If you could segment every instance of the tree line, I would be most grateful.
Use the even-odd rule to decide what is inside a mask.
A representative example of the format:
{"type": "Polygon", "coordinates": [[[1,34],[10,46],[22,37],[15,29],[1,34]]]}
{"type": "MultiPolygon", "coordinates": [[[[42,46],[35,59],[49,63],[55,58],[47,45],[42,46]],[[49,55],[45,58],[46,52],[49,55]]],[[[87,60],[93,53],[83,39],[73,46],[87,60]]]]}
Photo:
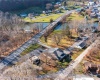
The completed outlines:
{"type": "MultiPolygon", "coordinates": [[[[42,27],[38,26],[37,24],[34,24],[34,27],[31,32],[28,32],[24,30],[24,27],[26,24],[20,17],[15,14],[11,14],[7,12],[6,13],[2,12],[0,12],[0,56],[3,57],[1,56],[6,56],[11,52],[16,49],[20,46],[25,42],[30,39],[33,35],[37,34],[41,29],[42,31],[42,27]]],[[[42,24],[40,25],[42,26],[42,24]]]]}

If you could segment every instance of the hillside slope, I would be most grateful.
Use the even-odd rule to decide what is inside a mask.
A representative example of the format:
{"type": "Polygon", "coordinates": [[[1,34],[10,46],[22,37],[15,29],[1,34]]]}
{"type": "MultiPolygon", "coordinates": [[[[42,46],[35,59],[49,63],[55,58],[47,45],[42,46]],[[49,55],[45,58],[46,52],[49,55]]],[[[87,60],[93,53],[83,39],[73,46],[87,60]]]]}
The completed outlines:
{"type": "Polygon", "coordinates": [[[38,6],[43,7],[41,6],[45,6],[46,3],[51,2],[60,1],[58,0],[0,0],[0,10],[3,11],[7,11],[18,10],[25,9],[29,7],[38,6]]]}

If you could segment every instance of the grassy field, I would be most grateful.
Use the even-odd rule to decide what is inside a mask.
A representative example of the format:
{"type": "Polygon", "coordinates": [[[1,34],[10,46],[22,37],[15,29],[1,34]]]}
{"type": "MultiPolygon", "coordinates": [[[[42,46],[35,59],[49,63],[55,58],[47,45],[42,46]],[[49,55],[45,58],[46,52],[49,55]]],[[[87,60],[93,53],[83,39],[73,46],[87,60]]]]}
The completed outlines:
{"type": "Polygon", "coordinates": [[[22,56],[36,49],[40,47],[40,45],[36,44],[32,45],[31,45],[21,53],[22,56]]]}
{"type": "Polygon", "coordinates": [[[64,14],[65,13],[60,13],[56,14],[51,14],[47,16],[47,15],[42,14],[39,16],[37,16],[33,19],[27,18],[29,17],[24,18],[24,21],[27,22],[33,22],[31,23],[38,22],[50,22],[50,19],[56,20],[58,18],[64,14]]]}
{"type": "MultiPolygon", "coordinates": [[[[65,10],[61,10],[62,13],[56,13],[58,14],[50,13],[50,15],[40,14],[40,16],[36,16],[34,19],[30,19],[29,17],[24,18],[23,20],[26,22],[32,22],[30,23],[39,22],[50,22],[51,17],[54,21],[55,20],[61,16],[67,11],[65,10]]],[[[79,16],[74,14],[68,18],[70,18],[77,19],[75,18],[80,19],[83,17],[81,16],[79,16]]],[[[69,6],[68,9],[70,10],[78,8],[80,8],[80,6],[69,6]]]]}
{"type": "Polygon", "coordinates": [[[47,45],[51,46],[52,47],[57,47],[62,49],[66,48],[70,46],[74,43],[74,40],[72,39],[70,39],[66,36],[62,37],[60,41],[59,45],[56,45],[55,41],[53,40],[52,36],[57,33],[58,34],[62,33],[61,32],[61,30],[56,30],[52,32],[48,37],[47,41],[46,43],[44,37],[41,37],[40,41],[46,44],[47,45]]]}
{"type": "Polygon", "coordinates": [[[79,21],[84,19],[85,18],[81,15],[78,15],[80,14],[73,12],[75,13],[73,13],[66,19],[72,21],[72,20],[76,20],[79,21]]]}

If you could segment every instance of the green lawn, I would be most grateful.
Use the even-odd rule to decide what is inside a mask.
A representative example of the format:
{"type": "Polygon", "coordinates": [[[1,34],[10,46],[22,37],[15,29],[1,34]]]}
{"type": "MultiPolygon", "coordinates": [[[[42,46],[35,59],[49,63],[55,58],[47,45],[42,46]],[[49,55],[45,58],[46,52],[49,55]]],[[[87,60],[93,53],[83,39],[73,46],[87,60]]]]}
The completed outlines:
{"type": "Polygon", "coordinates": [[[40,47],[40,45],[36,44],[32,45],[31,45],[21,53],[22,56],[36,49],[40,47]]]}
{"type": "Polygon", "coordinates": [[[26,22],[32,22],[30,23],[39,22],[50,22],[50,19],[56,20],[58,18],[63,15],[66,11],[67,10],[61,10],[62,13],[55,13],[57,14],[53,13],[48,14],[50,15],[40,14],[40,16],[35,16],[35,18],[34,19],[30,19],[29,17],[24,18],[23,20],[26,22]]]}
{"type": "Polygon", "coordinates": [[[63,15],[63,13],[59,13],[57,14],[51,14],[47,16],[42,14],[41,15],[36,17],[37,18],[31,19],[27,17],[23,19],[25,20],[23,21],[28,22],[33,22],[31,23],[38,22],[50,22],[51,17],[54,21],[55,20],[61,16],[63,15]]]}
{"type": "Polygon", "coordinates": [[[69,64],[69,62],[57,62],[57,66],[58,70],[62,68],[66,68],[69,64]]]}

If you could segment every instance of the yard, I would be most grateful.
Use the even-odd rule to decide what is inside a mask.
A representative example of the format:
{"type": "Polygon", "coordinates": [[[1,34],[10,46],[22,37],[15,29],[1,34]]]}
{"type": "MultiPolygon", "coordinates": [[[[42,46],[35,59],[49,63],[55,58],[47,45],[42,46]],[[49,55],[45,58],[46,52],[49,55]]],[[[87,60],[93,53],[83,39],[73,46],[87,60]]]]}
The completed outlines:
{"type": "Polygon", "coordinates": [[[62,49],[66,48],[70,46],[74,43],[74,40],[69,38],[66,36],[62,36],[62,39],[61,37],[60,41],[58,45],[56,44],[56,40],[54,40],[54,35],[57,34],[61,34],[63,32],[60,30],[56,30],[54,31],[48,36],[47,41],[48,42],[45,42],[45,38],[43,37],[41,37],[40,41],[49,46],[53,47],[57,47],[62,49]]]}
{"type": "MultiPolygon", "coordinates": [[[[56,66],[52,66],[46,63],[46,62],[41,65],[41,66],[43,69],[43,70],[38,72],[38,74],[43,75],[49,73],[53,73],[65,68],[71,63],[69,62],[64,61],[66,62],[53,61],[55,62],[51,65],[55,65],[56,66]]],[[[76,59],[83,51],[84,50],[80,50],[78,49],[74,51],[73,50],[72,60],[76,59]]],[[[79,72],[78,70],[77,73],[80,73],[78,72],[83,73],[83,71],[81,67],[83,64],[82,63],[78,66],[79,70],[78,68],[79,72]]],[[[53,62],[51,59],[50,62],[53,62]]],[[[47,60],[47,62],[48,62],[48,61],[47,60]]]]}

